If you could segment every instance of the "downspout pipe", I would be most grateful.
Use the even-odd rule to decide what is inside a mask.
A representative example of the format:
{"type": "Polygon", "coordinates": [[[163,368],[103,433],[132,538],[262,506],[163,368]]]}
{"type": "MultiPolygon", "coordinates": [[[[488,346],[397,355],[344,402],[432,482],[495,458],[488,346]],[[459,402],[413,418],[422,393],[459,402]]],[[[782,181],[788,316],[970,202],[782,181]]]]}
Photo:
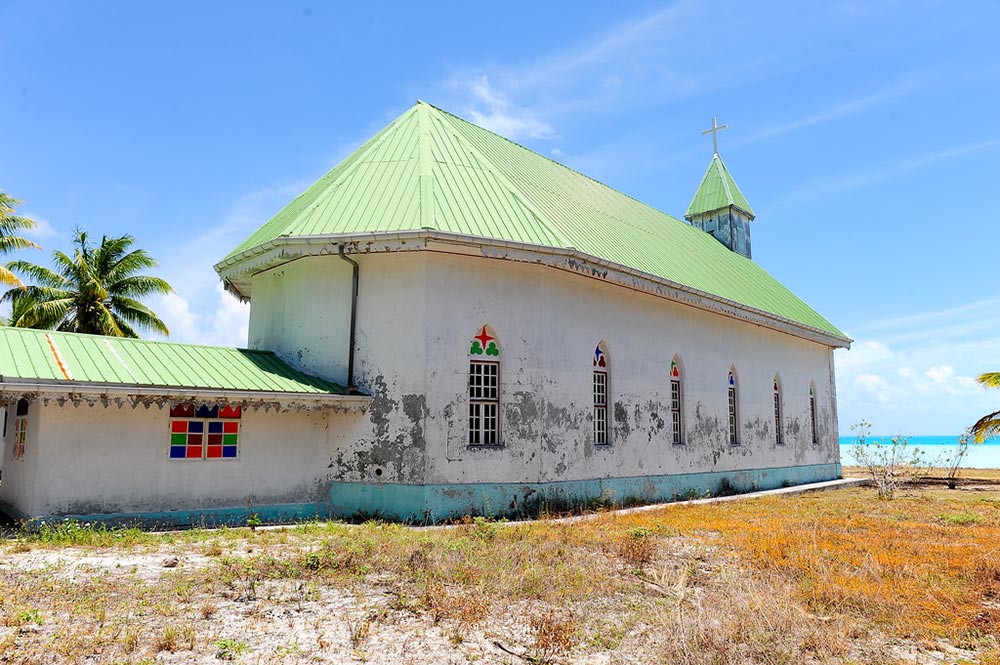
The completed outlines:
{"type": "Polygon", "coordinates": [[[357,389],[354,383],[355,349],[356,335],[356,314],[358,294],[359,274],[359,266],[357,262],[345,255],[343,243],[338,243],[338,257],[352,265],[352,284],[348,362],[347,389],[348,394],[355,393],[357,389]]]}

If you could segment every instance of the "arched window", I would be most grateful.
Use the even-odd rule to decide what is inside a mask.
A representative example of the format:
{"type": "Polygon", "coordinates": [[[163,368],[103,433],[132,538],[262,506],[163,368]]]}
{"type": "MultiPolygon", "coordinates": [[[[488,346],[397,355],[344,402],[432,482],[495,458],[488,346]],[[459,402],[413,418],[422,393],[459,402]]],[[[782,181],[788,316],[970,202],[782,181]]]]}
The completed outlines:
{"type": "Polygon", "coordinates": [[[774,419],[775,431],[775,443],[780,446],[784,444],[783,418],[782,415],[782,403],[780,378],[777,374],[774,379],[773,386],[774,419]]]}
{"type": "Polygon", "coordinates": [[[610,445],[609,426],[608,397],[609,393],[608,369],[610,362],[605,343],[601,341],[595,348],[593,360],[593,403],[594,445],[610,445]]]}
{"type": "Polygon", "coordinates": [[[478,333],[472,338],[469,354],[469,430],[468,441],[469,445],[499,445],[500,360],[500,351],[496,335],[488,325],[483,325],[478,333]]]}
{"type": "Polygon", "coordinates": [[[815,387],[814,383],[811,383],[809,389],[809,407],[812,443],[815,444],[819,443],[817,420],[817,415],[815,391],[815,387]]]}
{"type": "Polygon", "coordinates": [[[683,397],[682,374],[683,374],[679,356],[675,355],[670,366],[670,404],[672,431],[672,442],[675,446],[684,444],[683,429],[683,414],[682,401],[683,397]]]}
{"type": "Polygon", "coordinates": [[[728,375],[728,408],[729,430],[729,441],[731,445],[739,445],[738,408],[738,385],[735,370],[735,368],[731,368],[728,375]]]}

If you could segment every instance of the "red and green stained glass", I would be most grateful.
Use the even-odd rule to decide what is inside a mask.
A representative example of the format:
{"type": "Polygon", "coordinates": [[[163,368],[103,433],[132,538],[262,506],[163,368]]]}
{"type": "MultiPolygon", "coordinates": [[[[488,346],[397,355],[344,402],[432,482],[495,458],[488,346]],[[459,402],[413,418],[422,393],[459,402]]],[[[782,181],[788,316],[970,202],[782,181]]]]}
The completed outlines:
{"type": "Polygon", "coordinates": [[[676,360],[672,360],[670,367],[670,378],[680,378],[680,369],[678,364],[676,360]]]}
{"type": "Polygon", "coordinates": [[[241,406],[230,406],[181,404],[171,408],[170,459],[235,459],[238,453],[239,423],[241,412],[241,406]]]}
{"type": "Polygon", "coordinates": [[[495,336],[489,334],[487,325],[483,325],[479,334],[473,337],[470,350],[470,355],[484,355],[498,357],[500,353],[495,336]]]}

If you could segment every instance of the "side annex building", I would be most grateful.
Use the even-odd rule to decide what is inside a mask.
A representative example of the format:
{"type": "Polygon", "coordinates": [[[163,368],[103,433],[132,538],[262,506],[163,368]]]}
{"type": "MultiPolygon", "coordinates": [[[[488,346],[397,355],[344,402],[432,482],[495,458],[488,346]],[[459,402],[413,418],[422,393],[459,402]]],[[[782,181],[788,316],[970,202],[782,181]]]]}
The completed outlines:
{"type": "Polygon", "coordinates": [[[833,351],[851,340],[751,260],[750,225],[755,215],[716,150],[682,222],[530,150],[424,102],[418,102],[298,196],[215,266],[228,291],[251,304],[248,350],[0,327],[0,401],[5,402],[0,509],[19,519],[104,519],[178,525],[241,522],[252,508],[265,521],[368,515],[425,524],[471,514],[526,515],[545,505],[559,510],[593,500],[651,502],[696,493],[769,488],[837,478],[840,471],[833,351]]]}

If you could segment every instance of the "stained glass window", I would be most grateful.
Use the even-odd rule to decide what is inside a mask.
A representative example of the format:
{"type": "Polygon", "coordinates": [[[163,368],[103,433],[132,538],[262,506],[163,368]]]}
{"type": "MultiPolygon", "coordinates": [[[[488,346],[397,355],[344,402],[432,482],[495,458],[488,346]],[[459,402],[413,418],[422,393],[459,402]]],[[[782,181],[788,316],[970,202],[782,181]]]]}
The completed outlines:
{"type": "Polygon", "coordinates": [[[27,400],[22,399],[17,401],[16,410],[14,436],[13,455],[14,459],[23,459],[24,456],[28,424],[28,420],[29,404],[27,400]]]}
{"type": "Polygon", "coordinates": [[[606,445],[610,444],[609,431],[608,392],[608,371],[609,361],[607,352],[602,342],[595,347],[593,362],[593,407],[594,429],[594,445],[606,445]]]}
{"type": "Polygon", "coordinates": [[[499,445],[499,372],[500,366],[499,359],[500,351],[496,337],[488,326],[483,325],[479,333],[472,338],[470,352],[468,388],[469,392],[469,445],[499,445]]]}
{"type": "Polygon", "coordinates": [[[728,406],[729,428],[729,441],[731,445],[739,445],[738,418],[738,398],[737,389],[738,389],[735,372],[731,369],[728,376],[728,406]]]}
{"type": "Polygon", "coordinates": [[[809,403],[811,427],[812,444],[819,444],[816,404],[815,390],[813,385],[810,385],[809,392],[809,403]]]}
{"type": "Polygon", "coordinates": [[[170,459],[235,459],[238,455],[240,422],[242,411],[240,406],[179,404],[172,407],[170,413],[170,459]]]}
{"type": "Polygon", "coordinates": [[[775,441],[776,445],[784,445],[782,410],[780,384],[778,378],[776,377],[773,384],[774,421],[775,427],[775,441]]]}
{"type": "Polygon", "coordinates": [[[672,361],[670,367],[670,376],[671,406],[670,406],[672,426],[672,443],[675,445],[680,445],[684,443],[683,439],[682,416],[682,395],[681,370],[678,357],[675,357],[672,361]]]}

